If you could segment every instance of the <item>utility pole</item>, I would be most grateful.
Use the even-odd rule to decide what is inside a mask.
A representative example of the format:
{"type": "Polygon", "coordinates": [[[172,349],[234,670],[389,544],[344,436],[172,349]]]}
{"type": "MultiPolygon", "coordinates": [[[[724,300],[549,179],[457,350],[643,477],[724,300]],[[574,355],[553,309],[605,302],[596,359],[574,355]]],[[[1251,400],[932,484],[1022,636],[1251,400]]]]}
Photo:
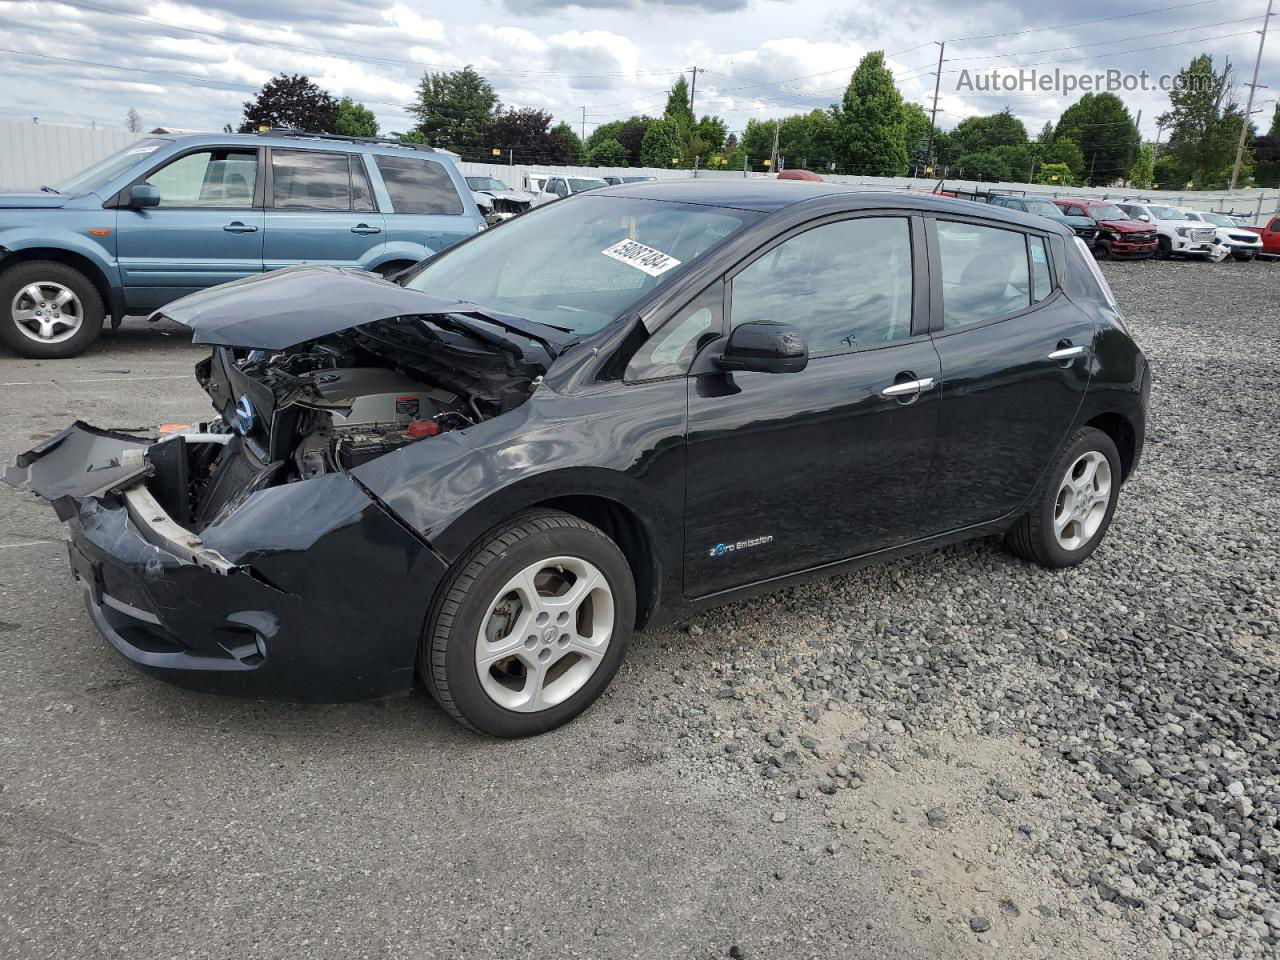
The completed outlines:
{"type": "Polygon", "coordinates": [[[1135,143],[1140,142],[1141,136],[1140,130],[1142,119],[1142,110],[1139,109],[1135,126],[1135,136],[1130,142],[1123,179],[1126,186],[1130,183],[1129,177],[1134,163],[1135,147],[1135,143]]]}
{"type": "Polygon", "coordinates": [[[1241,131],[1229,189],[1235,191],[1242,163],[1242,157],[1250,122],[1255,94],[1259,86],[1258,80],[1260,65],[1264,50],[1274,0],[1268,0],[1267,10],[1261,32],[1261,36],[1252,81],[1249,85],[1250,90],[1242,122],[1241,131]]]}
{"type": "Polygon", "coordinates": [[[937,70],[935,76],[935,89],[933,97],[928,141],[925,158],[926,169],[933,166],[933,150],[936,126],[936,118],[940,88],[940,81],[946,42],[936,42],[940,46],[937,70]]]}
{"type": "Polygon", "coordinates": [[[585,130],[586,118],[586,112],[587,108],[584,104],[582,111],[581,137],[585,144],[586,136],[585,130]]]}
{"type": "Polygon", "coordinates": [[[774,131],[771,156],[769,167],[771,172],[776,174],[778,165],[778,149],[779,143],[780,121],[774,121],[774,131]]]}
{"type": "Polygon", "coordinates": [[[1089,177],[1088,178],[1089,184],[1087,185],[1092,186],[1092,182],[1094,178],[1094,174],[1096,161],[1096,151],[1091,157],[1089,177]]]}
{"type": "MultiPolygon", "coordinates": [[[[692,79],[690,90],[689,108],[692,115],[694,111],[694,107],[696,91],[696,82],[699,69],[696,65],[690,68],[692,79]]],[[[695,119],[696,122],[696,114],[695,119]]]]}
{"type": "Polygon", "coordinates": [[[1159,151],[1161,144],[1162,135],[1164,127],[1164,123],[1158,120],[1157,123],[1157,137],[1154,149],[1154,158],[1152,159],[1158,160],[1159,156],[1159,151]]]}

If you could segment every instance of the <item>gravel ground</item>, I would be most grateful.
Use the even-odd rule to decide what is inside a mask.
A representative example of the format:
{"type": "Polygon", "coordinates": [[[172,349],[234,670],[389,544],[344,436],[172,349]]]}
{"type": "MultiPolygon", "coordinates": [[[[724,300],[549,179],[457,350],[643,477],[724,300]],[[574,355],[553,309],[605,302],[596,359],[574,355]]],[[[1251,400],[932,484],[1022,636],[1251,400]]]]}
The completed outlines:
{"type": "MultiPolygon", "coordinates": [[[[1106,264],[1105,269],[1156,372],[1148,448],[1103,545],[1083,567],[1056,574],[1018,562],[995,541],[966,544],[709,612],[693,622],[639,636],[610,694],[581,720],[547,737],[513,744],[478,740],[453,727],[423,694],[388,704],[301,708],[185,694],[136,675],[108,651],[84,620],[51,514],[23,497],[0,491],[0,861],[0,956],[34,956],[862,957],[1195,958],[1274,956],[1280,937],[1280,660],[1277,449],[1277,264],[1106,264]]],[[[69,365],[0,359],[0,448],[8,455],[77,414],[109,427],[186,421],[203,416],[202,394],[183,378],[199,351],[131,323],[119,337],[69,365]]]]}

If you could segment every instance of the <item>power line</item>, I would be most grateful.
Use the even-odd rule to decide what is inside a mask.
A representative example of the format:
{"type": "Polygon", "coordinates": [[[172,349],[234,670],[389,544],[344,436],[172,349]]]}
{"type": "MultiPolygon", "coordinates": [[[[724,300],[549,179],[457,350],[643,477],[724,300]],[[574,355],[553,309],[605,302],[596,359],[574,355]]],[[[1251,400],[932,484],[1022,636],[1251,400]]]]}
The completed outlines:
{"type": "Polygon", "coordinates": [[[1067,46],[979,56],[955,58],[948,58],[947,62],[960,62],[1032,55],[1078,49],[1150,38],[1232,24],[1255,21],[1257,17],[1245,17],[1234,19],[1182,27],[1170,30],[1081,44],[1076,44],[1067,46]]]}
{"type": "Polygon", "coordinates": [[[948,39],[947,43],[959,43],[969,41],[1006,37],[1053,30],[1057,30],[1098,23],[1109,22],[1157,13],[1161,13],[1218,3],[1223,0],[1195,0],[1195,2],[1185,3],[1131,13],[1050,26],[984,35],[979,35],[948,39]]]}

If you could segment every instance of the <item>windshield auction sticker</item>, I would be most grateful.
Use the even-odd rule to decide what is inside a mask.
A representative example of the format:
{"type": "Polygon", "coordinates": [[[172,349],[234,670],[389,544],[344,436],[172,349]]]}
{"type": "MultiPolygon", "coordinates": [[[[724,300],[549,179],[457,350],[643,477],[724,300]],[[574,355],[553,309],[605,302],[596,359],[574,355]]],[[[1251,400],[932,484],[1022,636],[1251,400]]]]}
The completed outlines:
{"type": "Polygon", "coordinates": [[[635,268],[651,276],[658,276],[679,265],[681,261],[662,252],[633,240],[628,239],[619,242],[601,251],[604,255],[635,268]]]}

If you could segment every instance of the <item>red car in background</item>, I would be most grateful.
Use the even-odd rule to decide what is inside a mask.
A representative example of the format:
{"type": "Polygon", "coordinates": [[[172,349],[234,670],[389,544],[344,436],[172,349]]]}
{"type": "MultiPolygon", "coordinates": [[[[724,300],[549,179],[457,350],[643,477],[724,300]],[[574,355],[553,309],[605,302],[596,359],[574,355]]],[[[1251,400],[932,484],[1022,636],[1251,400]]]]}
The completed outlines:
{"type": "Polygon", "coordinates": [[[1099,255],[1121,258],[1144,259],[1152,257],[1156,254],[1158,247],[1157,231],[1148,224],[1130,219],[1117,205],[1108,201],[1085,198],[1054,199],[1054,203],[1068,215],[1086,217],[1094,221],[1099,229],[1095,250],[1099,255]]]}
{"type": "Polygon", "coordinates": [[[1245,227],[1244,229],[1261,235],[1263,243],[1262,255],[1280,257],[1280,216],[1272,218],[1267,227],[1245,227]]]}
{"type": "Polygon", "coordinates": [[[819,174],[803,169],[785,169],[778,173],[777,179],[784,180],[797,180],[823,182],[823,178],[819,174]]]}

